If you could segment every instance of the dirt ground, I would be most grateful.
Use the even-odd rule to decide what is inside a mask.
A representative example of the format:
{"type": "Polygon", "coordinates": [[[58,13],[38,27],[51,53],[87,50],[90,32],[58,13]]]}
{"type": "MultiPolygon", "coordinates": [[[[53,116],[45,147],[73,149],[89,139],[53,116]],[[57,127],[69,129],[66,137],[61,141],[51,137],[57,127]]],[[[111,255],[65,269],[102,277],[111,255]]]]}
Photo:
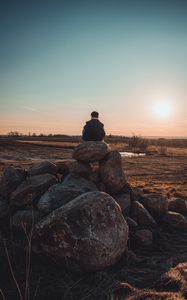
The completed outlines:
{"type": "MultiPolygon", "coordinates": [[[[187,200],[187,149],[175,148],[168,150],[168,155],[160,155],[155,151],[150,155],[135,157],[123,157],[123,162],[124,170],[130,184],[141,188],[145,191],[153,191],[169,196],[181,196],[187,200]]],[[[29,141],[25,142],[8,139],[0,139],[0,174],[1,176],[6,166],[11,165],[27,168],[34,163],[44,160],[49,160],[54,162],[62,159],[71,158],[73,149],[76,143],[51,142],[33,141],[29,141]]],[[[114,149],[118,149],[118,145],[116,144],[110,146],[114,149]]],[[[120,150],[121,145],[120,143],[119,148],[120,150]]]]}

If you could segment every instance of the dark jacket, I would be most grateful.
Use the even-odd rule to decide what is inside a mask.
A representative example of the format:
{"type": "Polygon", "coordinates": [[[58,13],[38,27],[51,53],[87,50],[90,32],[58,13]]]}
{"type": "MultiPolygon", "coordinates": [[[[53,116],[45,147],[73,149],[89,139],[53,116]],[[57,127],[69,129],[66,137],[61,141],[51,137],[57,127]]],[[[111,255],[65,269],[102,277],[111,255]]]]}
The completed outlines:
{"type": "Polygon", "coordinates": [[[85,126],[84,127],[82,135],[82,139],[85,141],[102,141],[105,136],[104,125],[97,119],[92,119],[89,121],[87,121],[85,126]]]}

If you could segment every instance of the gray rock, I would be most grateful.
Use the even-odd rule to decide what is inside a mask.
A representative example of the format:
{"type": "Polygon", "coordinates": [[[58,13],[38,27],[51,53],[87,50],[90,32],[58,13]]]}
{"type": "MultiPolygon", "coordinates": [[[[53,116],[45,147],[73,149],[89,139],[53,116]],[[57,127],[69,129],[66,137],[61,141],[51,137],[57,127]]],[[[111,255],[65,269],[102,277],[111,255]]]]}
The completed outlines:
{"type": "Polygon", "coordinates": [[[63,186],[62,184],[56,184],[49,188],[49,190],[42,195],[37,204],[37,206],[38,210],[46,214],[48,214],[57,208],[67,203],[83,193],[81,189],[75,189],[77,188],[63,186]]]}
{"type": "Polygon", "coordinates": [[[29,170],[28,171],[28,175],[32,176],[36,175],[47,174],[45,173],[52,174],[57,174],[57,170],[58,170],[57,166],[55,164],[48,161],[41,161],[43,162],[33,164],[29,170]]]}
{"type": "Polygon", "coordinates": [[[151,194],[146,194],[140,201],[148,210],[153,216],[162,217],[167,213],[168,209],[168,201],[166,198],[159,194],[153,193],[149,193],[151,194]]]}
{"type": "Polygon", "coordinates": [[[51,212],[57,208],[67,203],[75,198],[80,195],[90,191],[96,191],[97,189],[95,185],[91,182],[83,178],[75,176],[76,175],[69,174],[66,179],[62,183],[54,185],[48,189],[48,190],[39,200],[37,206],[38,210],[46,214],[47,214],[51,212]]]}
{"type": "Polygon", "coordinates": [[[0,183],[0,195],[2,195],[6,200],[12,192],[23,182],[26,176],[26,171],[20,168],[16,168],[12,166],[10,166],[6,168],[2,176],[0,183]]]}
{"type": "Polygon", "coordinates": [[[91,181],[81,177],[74,174],[69,174],[64,180],[62,184],[67,187],[71,188],[75,188],[80,190],[81,188],[83,194],[84,193],[91,191],[97,190],[97,188],[95,184],[91,181]]]}
{"type": "Polygon", "coordinates": [[[113,196],[116,201],[120,206],[122,211],[125,216],[128,216],[130,212],[131,206],[131,201],[130,194],[128,193],[120,193],[122,194],[118,194],[113,196]]]}
{"type": "Polygon", "coordinates": [[[7,201],[0,196],[0,219],[1,219],[5,218],[8,214],[9,208],[7,201]]]}
{"type": "Polygon", "coordinates": [[[37,175],[30,177],[29,177],[12,193],[10,198],[11,202],[11,206],[24,206],[24,205],[32,203],[34,199],[41,196],[49,187],[55,183],[56,183],[56,179],[53,175],[49,174],[44,174],[42,175],[37,175]]]}
{"type": "Polygon", "coordinates": [[[97,141],[93,142],[94,141],[88,141],[90,142],[85,142],[80,144],[76,147],[74,149],[73,154],[73,158],[79,161],[88,162],[94,162],[103,160],[106,155],[106,154],[110,152],[110,147],[106,143],[97,141]]]}
{"type": "Polygon", "coordinates": [[[137,230],[135,234],[135,237],[138,242],[143,246],[151,246],[153,242],[153,238],[152,233],[150,230],[141,229],[143,230],[137,230]]]}
{"type": "Polygon", "coordinates": [[[102,192],[88,192],[76,198],[67,204],[55,210],[45,218],[36,224],[35,236],[33,242],[35,252],[50,257],[54,260],[65,263],[68,267],[70,269],[74,271],[89,271],[100,270],[113,264],[120,259],[126,248],[128,237],[128,227],[119,207],[111,196],[102,192]]]}
{"type": "Polygon", "coordinates": [[[106,157],[104,161],[100,164],[100,173],[101,179],[105,186],[108,192],[114,194],[120,192],[122,189],[126,184],[126,180],[124,172],[122,166],[122,161],[120,153],[117,151],[111,151],[106,157]]]}
{"type": "Polygon", "coordinates": [[[171,211],[183,214],[186,214],[187,212],[187,201],[181,198],[171,197],[173,198],[169,199],[168,204],[168,210],[171,211]]]}
{"type": "Polygon", "coordinates": [[[144,228],[154,228],[158,225],[157,224],[156,222],[152,216],[148,211],[142,204],[137,201],[133,201],[132,204],[132,213],[134,217],[138,224],[139,225],[144,228]]]}
{"type": "Polygon", "coordinates": [[[43,218],[43,214],[35,210],[19,210],[12,216],[10,221],[12,226],[17,229],[25,231],[24,230],[24,228],[25,226],[27,230],[28,229],[35,225],[34,224],[38,222],[43,218]]]}
{"type": "Polygon", "coordinates": [[[176,229],[180,229],[187,230],[187,220],[182,214],[175,212],[168,211],[164,218],[164,222],[169,226],[176,229]]]}

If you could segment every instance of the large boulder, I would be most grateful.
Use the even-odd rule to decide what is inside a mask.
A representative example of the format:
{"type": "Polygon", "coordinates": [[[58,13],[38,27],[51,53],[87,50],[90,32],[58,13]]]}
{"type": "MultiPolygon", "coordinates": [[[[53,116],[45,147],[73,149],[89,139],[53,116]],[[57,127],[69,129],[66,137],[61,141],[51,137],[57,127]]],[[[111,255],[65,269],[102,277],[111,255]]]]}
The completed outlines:
{"type": "Polygon", "coordinates": [[[169,199],[168,204],[168,210],[171,211],[183,214],[186,214],[187,212],[187,201],[181,198],[171,197],[173,198],[169,199]]]}
{"type": "Polygon", "coordinates": [[[156,221],[154,219],[147,209],[140,203],[137,201],[133,201],[132,206],[132,213],[134,218],[141,227],[146,228],[155,228],[157,225],[156,221]]]}
{"type": "Polygon", "coordinates": [[[122,211],[122,213],[126,216],[128,216],[130,212],[131,206],[131,198],[129,193],[119,193],[121,194],[114,195],[114,198],[120,207],[122,211]]]}
{"type": "Polygon", "coordinates": [[[12,166],[10,166],[6,168],[2,176],[0,183],[0,195],[7,199],[12,192],[23,182],[26,176],[26,171],[20,168],[16,168],[12,166]]]}
{"type": "Polygon", "coordinates": [[[10,196],[11,206],[23,206],[25,205],[33,202],[33,200],[42,195],[49,187],[55,183],[56,183],[56,179],[53,175],[49,174],[44,174],[42,175],[37,175],[30,177],[27,178],[10,196]]]}
{"type": "Polygon", "coordinates": [[[57,261],[61,261],[66,264],[68,268],[74,271],[90,271],[99,270],[104,268],[110,266],[120,259],[126,248],[128,237],[128,227],[120,208],[113,198],[109,195],[105,193],[96,191],[98,192],[88,192],[76,198],[65,205],[55,210],[45,218],[35,225],[34,250],[41,255],[45,255],[57,261]]]}
{"type": "Polygon", "coordinates": [[[174,212],[168,211],[169,212],[165,215],[164,220],[164,221],[168,226],[176,229],[180,229],[187,230],[187,220],[182,214],[174,212]]]}
{"type": "Polygon", "coordinates": [[[57,166],[53,163],[48,161],[44,161],[42,162],[36,163],[32,165],[28,171],[28,175],[32,176],[37,175],[49,173],[47,174],[57,174],[57,170],[58,170],[57,166]]]}
{"type": "Polygon", "coordinates": [[[168,200],[163,196],[159,194],[153,193],[149,193],[151,194],[146,194],[140,201],[148,210],[152,215],[158,217],[162,217],[167,213],[168,209],[168,200]]]}
{"type": "Polygon", "coordinates": [[[117,151],[111,151],[105,158],[105,159],[100,165],[100,173],[101,179],[105,186],[108,192],[114,194],[120,192],[122,189],[126,184],[126,179],[122,166],[122,161],[120,153],[117,151]]]}
{"type": "Polygon", "coordinates": [[[88,162],[94,162],[103,160],[106,155],[106,154],[110,152],[110,147],[105,142],[93,141],[88,141],[90,142],[85,142],[80,144],[76,147],[74,149],[73,154],[73,158],[79,161],[88,162]]]}

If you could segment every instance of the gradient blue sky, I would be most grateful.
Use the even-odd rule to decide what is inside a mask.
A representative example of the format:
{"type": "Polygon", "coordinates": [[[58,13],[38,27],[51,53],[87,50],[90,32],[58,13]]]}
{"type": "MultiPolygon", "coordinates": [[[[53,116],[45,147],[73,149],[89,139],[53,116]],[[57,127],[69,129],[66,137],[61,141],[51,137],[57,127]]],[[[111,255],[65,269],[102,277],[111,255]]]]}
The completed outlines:
{"type": "Polygon", "coordinates": [[[133,133],[152,136],[187,136],[187,1],[183,0],[113,0],[57,1],[53,0],[11,1],[0,1],[0,118],[1,122],[0,133],[5,133],[11,130],[17,130],[24,133],[32,132],[80,134],[85,121],[89,119],[91,110],[98,110],[100,114],[100,119],[104,122],[107,133],[129,135],[133,133]],[[155,106],[159,103],[167,103],[171,112],[167,114],[159,114],[155,106]]]}

